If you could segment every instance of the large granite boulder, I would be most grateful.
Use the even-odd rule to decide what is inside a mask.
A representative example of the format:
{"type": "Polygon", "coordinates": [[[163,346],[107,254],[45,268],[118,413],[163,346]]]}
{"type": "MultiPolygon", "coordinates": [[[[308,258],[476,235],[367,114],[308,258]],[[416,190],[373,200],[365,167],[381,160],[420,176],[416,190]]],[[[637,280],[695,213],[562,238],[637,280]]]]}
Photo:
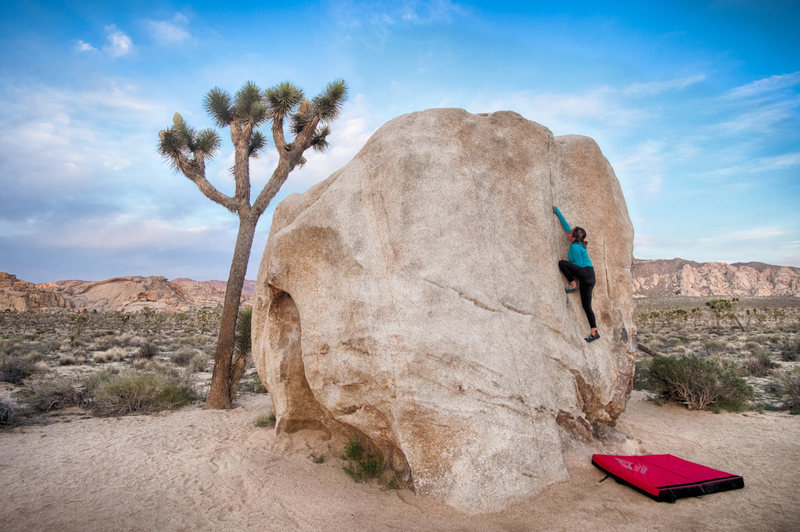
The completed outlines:
{"type": "Polygon", "coordinates": [[[471,512],[494,511],[568,477],[561,451],[571,438],[591,439],[598,423],[612,424],[625,407],[633,376],[635,343],[631,274],[633,232],[622,193],[612,169],[593,139],[576,136],[556,137],[546,128],[509,111],[478,116],[459,109],[436,109],[400,116],[381,127],[350,163],[303,194],[288,196],[276,209],[257,279],[253,318],[253,354],[260,377],[270,391],[279,431],[318,428],[353,431],[384,454],[390,465],[419,491],[471,512]],[[602,339],[589,344],[582,339],[590,331],[577,294],[568,295],[556,262],[567,255],[568,243],[551,206],[557,205],[572,224],[584,226],[597,277],[593,303],[602,339]]]}

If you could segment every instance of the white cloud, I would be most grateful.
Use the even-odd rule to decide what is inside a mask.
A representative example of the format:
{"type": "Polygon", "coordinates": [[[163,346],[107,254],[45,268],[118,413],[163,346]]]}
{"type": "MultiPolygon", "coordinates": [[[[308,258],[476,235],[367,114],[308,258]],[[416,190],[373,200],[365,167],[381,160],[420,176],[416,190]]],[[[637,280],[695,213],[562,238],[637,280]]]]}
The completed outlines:
{"type": "Polygon", "coordinates": [[[733,243],[738,243],[759,240],[774,239],[786,235],[787,231],[775,226],[770,226],[766,227],[761,227],[744,230],[734,231],[720,235],[715,239],[722,242],[733,243]]]}
{"type": "Polygon", "coordinates": [[[766,172],[783,170],[800,166],[800,152],[795,152],[780,155],[751,159],[749,158],[737,161],[734,165],[717,168],[713,172],[714,175],[723,176],[749,174],[756,174],[766,172]]]}
{"type": "Polygon", "coordinates": [[[74,48],[77,51],[81,53],[85,53],[98,52],[97,48],[86,42],[82,40],[78,40],[74,48]]]}
{"type": "Polygon", "coordinates": [[[142,249],[151,250],[162,248],[179,249],[201,249],[221,251],[229,251],[230,227],[214,226],[195,226],[176,223],[161,219],[145,218],[127,213],[114,216],[106,215],[99,219],[91,217],[73,220],[68,226],[43,228],[37,231],[39,244],[49,247],[127,251],[142,249]]]}
{"type": "Polygon", "coordinates": [[[797,108],[800,102],[797,98],[768,102],[759,102],[749,107],[742,107],[743,111],[731,119],[718,124],[717,128],[724,132],[742,133],[747,132],[757,134],[772,133],[780,123],[797,117],[797,108]]]}
{"type": "Polygon", "coordinates": [[[191,36],[187,28],[189,23],[188,18],[181,13],[177,13],[170,20],[148,20],[147,23],[149,29],[154,38],[160,43],[165,45],[179,43],[189,40],[191,36]]]}
{"type": "Polygon", "coordinates": [[[450,0],[404,0],[363,2],[365,1],[339,0],[329,15],[339,29],[348,34],[349,30],[365,29],[373,38],[362,41],[366,46],[382,45],[394,31],[403,26],[430,26],[439,24],[450,25],[458,18],[468,15],[468,9],[450,0]]]}
{"type": "Polygon", "coordinates": [[[761,158],[756,166],[759,171],[776,170],[800,166],[800,152],[796,152],[794,153],[785,154],[777,156],[761,158]]]}
{"type": "Polygon", "coordinates": [[[800,85],[800,72],[795,72],[789,74],[775,75],[752,82],[735,88],[729,91],[726,95],[727,98],[737,100],[758,98],[772,95],[777,92],[800,85]]]}
{"type": "Polygon", "coordinates": [[[800,107],[800,96],[797,91],[800,86],[800,71],[790,74],[774,75],[731,89],[721,99],[722,106],[732,117],[717,125],[717,129],[724,134],[729,133],[749,133],[762,135],[772,133],[788,121],[797,121],[800,107]]]}
{"type": "Polygon", "coordinates": [[[27,189],[60,190],[110,174],[117,173],[136,164],[141,164],[140,157],[158,160],[154,145],[158,125],[157,118],[170,115],[162,105],[137,96],[134,88],[110,85],[89,91],[71,91],[45,87],[14,87],[0,93],[0,173],[7,176],[25,175],[27,189]],[[152,132],[152,139],[141,139],[143,130],[152,132]]]}
{"type": "Polygon", "coordinates": [[[615,172],[624,188],[649,197],[655,196],[661,192],[663,187],[663,170],[665,154],[665,143],[657,141],[646,141],[630,148],[625,157],[615,161],[614,166],[615,172]]]}
{"type": "Polygon", "coordinates": [[[394,5],[399,12],[399,16],[402,21],[411,23],[417,25],[429,25],[439,23],[450,23],[457,16],[465,14],[464,8],[448,0],[405,0],[394,5]]]}
{"type": "Polygon", "coordinates": [[[106,26],[107,40],[107,44],[104,48],[108,53],[116,57],[121,57],[129,54],[133,48],[132,40],[123,32],[113,25],[106,26]]]}
{"type": "Polygon", "coordinates": [[[483,112],[501,110],[513,110],[532,120],[544,124],[557,135],[577,133],[587,135],[587,124],[599,124],[606,128],[612,127],[625,128],[641,122],[648,118],[648,113],[642,108],[629,104],[618,90],[608,87],[600,87],[582,93],[570,94],[541,93],[535,94],[524,92],[504,95],[488,103],[483,98],[467,107],[472,112],[483,112]]]}
{"type": "Polygon", "coordinates": [[[668,91],[681,90],[687,87],[703,81],[707,78],[704,74],[701,74],[659,82],[645,82],[633,83],[622,89],[623,94],[652,96],[668,91]]]}

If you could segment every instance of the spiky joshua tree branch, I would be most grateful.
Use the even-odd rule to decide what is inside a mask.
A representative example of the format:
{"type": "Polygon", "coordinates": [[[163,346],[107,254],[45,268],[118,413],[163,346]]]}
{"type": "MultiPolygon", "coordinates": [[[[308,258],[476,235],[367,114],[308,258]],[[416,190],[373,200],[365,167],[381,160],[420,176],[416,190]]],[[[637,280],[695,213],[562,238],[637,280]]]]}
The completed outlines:
{"type": "Polygon", "coordinates": [[[233,171],[235,190],[233,197],[222,193],[206,178],[205,162],[216,154],[222,144],[217,131],[211,128],[198,131],[190,127],[177,112],[170,127],[159,132],[159,151],[172,167],[192,181],[206,197],[238,215],[240,223],[228,280],[215,357],[214,372],[206,408],[223,409],[231,406],[247,360],[240,349],[234,361],[237,316],[256,224],[290,174],[297,166],[305,164],[304,152],[310,148],[321,151],[328,146],[329,124],[336,119],[347,96],[347,86],[344,80],[335,80],[327,85],[323,92],[309,101],[301,90],[287,81],[262,91],[254,82],[248,82],[233,96],[215,86],[204,98],[204,107],[219,128],[229,128],[235,156],[233,171]],[[266,136],[257,128],[271,121],[271,134],[279,159],[268,181],[251,205],[250,159],[257,157],[267,144],[266,136]],[[293,138],[287,140],[284,131],[287,121],[293,138]]]}

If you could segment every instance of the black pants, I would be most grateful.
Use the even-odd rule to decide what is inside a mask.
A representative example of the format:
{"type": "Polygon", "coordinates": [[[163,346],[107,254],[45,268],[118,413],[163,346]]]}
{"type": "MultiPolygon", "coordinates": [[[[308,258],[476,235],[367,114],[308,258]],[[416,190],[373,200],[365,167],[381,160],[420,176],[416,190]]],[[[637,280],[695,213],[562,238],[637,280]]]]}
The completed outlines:
{"type": "Polygon", "coordinates": [[[592,292],[596,282],[595,273],[593,267],[580,267],[566,260],[560,260],[558,264],[561,271],[570,283],[576,279],[579,284],[579,288],[582,306],[589,322],[590,328],[596,328],[595,316],[591,306],[592,292]]]}

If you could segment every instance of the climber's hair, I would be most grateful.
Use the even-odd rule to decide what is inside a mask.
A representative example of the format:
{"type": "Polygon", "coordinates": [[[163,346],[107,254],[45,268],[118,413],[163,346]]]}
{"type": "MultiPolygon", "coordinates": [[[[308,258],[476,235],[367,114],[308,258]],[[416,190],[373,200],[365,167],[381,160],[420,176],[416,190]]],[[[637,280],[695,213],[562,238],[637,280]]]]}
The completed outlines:
{"type": "Polygon", "coordinates": [[[576,241],[586,246],[588,243],[586,240],[586,232],[583,228],[575,226],[571,232],[576,241]]]}

